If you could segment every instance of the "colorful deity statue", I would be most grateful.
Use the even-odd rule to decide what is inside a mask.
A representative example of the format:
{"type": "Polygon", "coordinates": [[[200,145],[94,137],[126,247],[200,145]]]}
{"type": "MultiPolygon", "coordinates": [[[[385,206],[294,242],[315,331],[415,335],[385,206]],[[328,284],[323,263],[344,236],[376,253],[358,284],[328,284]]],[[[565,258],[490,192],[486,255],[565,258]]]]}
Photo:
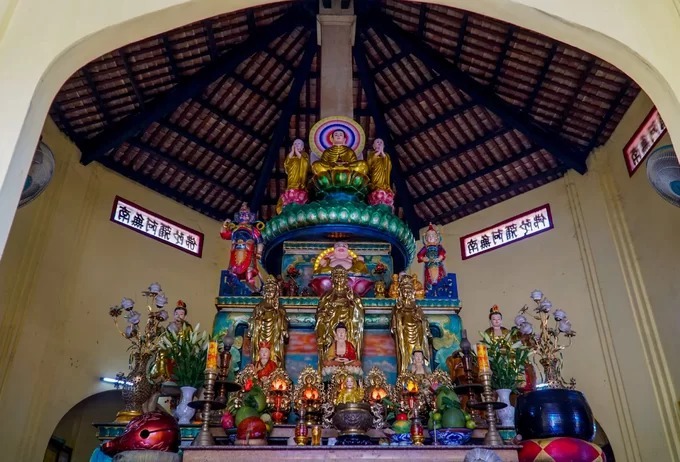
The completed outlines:
{"type": "Polygon", "coordinates": [[[412,353],[410,362],[407,371],[415,375],[427,375],[431,373],[429,366],[425,360],[424,350],[419,349],[415,349],[412,353]]]}
{"type": "Polygon", "coordinates": [[[296,139],[293,144],[284,162],[284,168],[287,178],[287,183],[286,188],[277,205],[277,213],[281,213],[283,207],[291,203],[304,204],[308,202],[307,184],[310,167],[310,160],[309,155],[304,149],[304,142],[300,139],[296,139]]]}
{"type": "Polygon", "coordinates": [[[422,351],[424,361],[430,362],[430,355],[429,340],[431,336],[428,320],[421,308],[416,305],[415,290],[412,276],[405,275],[400,279],[399,288],[399,295],[393,308],[390,329],[395,338],[397,358],[397,374],[407,373],[414,351],[422,351]]]}
{"type": "Polygon", "coordinates": [[[490,327],[483,331],[493,340],[496,338],[504,338],[510,331],[506,328],[502,326],[503,320],[503,316],[498,306],[495,305],[489,309],[489,317],[490,327]]]}
{"type": "Polygon", "coordinates": [[[367,160],[370,182],[370,188],[371,192],[368,197],[368,204],[373,205],[384,204],[393,207],[394,203],[394,193],[391,187],[391,173],[392,165],[390,157],[384,150],[384,141],[378,137],[373,144],[373,149],[368,152],[367,160]]]}
{"type": "Polygon", "coordinates": [[[279,305],[279,285],[273,276],[269,276],[264,284],[263,299],[255,307],[249,322],[250,328],[247,335],[252,338],[253,352],[253,363],[259,364],[262,345],[267,345],[268,354],[273,362],[279,365],[285,364],[285,353],[284,344],[288,337],[288,331],[289,321],[284,308],[279,305]]]}
{"type": "Polygon", "coordinates": [[[265,379],[278,368],[278,364],[271,358],[271,350],[269,342],[260,342],[258,346],[258,354],[256,355],[258,359],[255,362],[255,369],[257,377],[261,381],[265,379]]]}
{"type": "Polygon", "coordinates": [[[369,272],[363,258],[350,250],[346,242],[336,242],[331,248],[327,249],[319,255],[315,261],[314,269],[314,273],[326,273],[331,272],[334,267],[339,266],[345,269],[350,273],[360,273],[365,274],[369,272]]]}
{"type": "Polygon", "coordinates": [[[332,145],[324,150],[320,159],[312,163],[312,170],[315,176],[319,176],[323,174],[341,169],[346,169],[360,174],[366,176],[368,175],[368,164],[363,160],[359,160],[354,150],[347,146],[347,135],[343,129],[337,129],[332,132],[331,137],[332,145]]]}
{"type": "Polygon", "coordinates": [[[441,244],[442,237],[438,230],[430,223],[428,228],[424,235],[422,240],[424,245],[417,254],[418,262],[424,263],[424,281],[425,289],[429,292],[440,280],[446,276],[446,272],[443,261],[446,259],[446,253],[441,244]]]}
{"type": "Polygon", "coordinates": [[[259,274],[258,264],[263,247],[262,237],[256,221],[256,214],[251,212],[244,201],[239,211],[235,215],[235,222],[229,219],[225,220],[220,235],[225,240],[231,239],[231,250],[228,271],[236,276],[240,282],[245,282],[252,292],[258,290],[261,283],[261,278],[259,274]]]}
{"type": "Polygon", "coordinates": [[[363,341],[364,319],[364,308],[360,298],[349,287],[347,269],[336,265],[331,274],[332,286],[331,290],[322,296],[317,307],[315,328],[318,348],[320,369],[324,368],[324,362],[330,361],[339,362],[356,362],[360,364],[363,341]],[[349,344],[346,348],[347,354],[338,351],[338,343],[349,344]],[[337,360],[343,356],[350,361],[337,360]],[[344,338],[340,338],[343,333],[338,331],[344,330],[344,338]],[[349,359],[349,355],[355,356],[355,359],[349,359]],[[349,352],[354,349],[354,355],[349,352]]]}
{"type": "Polygon", "coordinates": [[[188,322],[186,318],[188,311],[186,303],[179,299],[173,313],[173,321],[168,323],[167,330],[174,333],[180,339],[182,339],[193,331],[192,325],[188,322]]]}

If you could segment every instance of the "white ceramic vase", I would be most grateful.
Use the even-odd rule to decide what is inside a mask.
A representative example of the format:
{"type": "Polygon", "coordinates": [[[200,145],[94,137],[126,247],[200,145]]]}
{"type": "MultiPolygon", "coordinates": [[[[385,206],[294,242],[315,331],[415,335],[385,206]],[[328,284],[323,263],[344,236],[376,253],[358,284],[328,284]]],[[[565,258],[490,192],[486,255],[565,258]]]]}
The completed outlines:
{"type": "Polygon", "coordinates": [[[193,400],[193,397],[196,392],[196,388],[189,386],[184,386],[180,388],[181,392],[181,399],[175,411],[175,415],[180,425],[186,425],[191,423],[191,420],[195,413],[195,410],[187,405],[193,400]]]}
{"type": "Polygon", "coordinates": [[[506,427],[514,427],[515,425],[514,419],[515,415],[515,409],[510,403],[510,395],[512,391],[511,389],[498,389],[496,391],[498,395],[498,401],[506,404],[508,406],[495,412],[496,413],[501,422],[501,426],[506,427]]]}

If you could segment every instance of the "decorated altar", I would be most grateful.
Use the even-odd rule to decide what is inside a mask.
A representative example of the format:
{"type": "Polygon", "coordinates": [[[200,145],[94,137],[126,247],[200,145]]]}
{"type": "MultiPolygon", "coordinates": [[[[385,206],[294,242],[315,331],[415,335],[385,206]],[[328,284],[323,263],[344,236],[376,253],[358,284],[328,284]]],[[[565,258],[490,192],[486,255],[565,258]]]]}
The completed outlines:
{"type": "MultiPolygon", "coordinates": [[[[555,341],[533,336],[525,306],[511,331],[501,326],[502,315],[496,306],[489,313],[490,327],[474,349],[463,328],[456,276],[445,269],[446,254],[439,232],[431,223],[424,231],[420,250],[409,227],[394,213],[396,192],[389,181],[392,161],[378,138],[364,157],[365,133],[354,120],[332,116],[317,122],[309,136],[310,155],[301,140],[295,140],[285,160],[288,187],[279,199],[278,214],[264,223],[244,204],[236,215],[222,224],[221,237],[231,242],[229,267],[221,272],[211,339],[198,354],[206,356],[202,398],[184,403],[184,407],[197,409],[200,428],[183,426],[179,431],[157,422],[157,430],[185,438],[190,430],[194,438],[183,454],[186,461],[212,461],[227,457],[268,459],[344,459],[357,456],[388,460],[396,458],[507,461],[518,461],[513,415],[497,423],[496,410],[512,409],[507,398],[520,382],[531,389],[527,351],[539,350],[553,370],[551,386],[564,387],[554,355],[565,347],[557,343],[560,332],[570,341],[574,334],[563,310],[555,310],[556,329],[546,328],[551,305],[539,290],[532,292],[541,326],[555,341]],[[498,402],[494,392],[502,376],[510,391],[498,402]],[[423,264],[422,277],[407,272],[414,259],[423,264]]],[[[174,358],[173,367],[181,367],[185,341],[200,342],[185,320],[186,303],[175,308],[174,330],[165,336],[153,369],[163,371],[163,352],[174,358]]],[[[560,433],[536,432],[537,441],[552,435],[591,439],[587,425],[560,433]]],[[[587,403],[579,411],[579,423],[592,419],[587,403]]],[[[139,417],[166,422],[166,416],[148,413],[139,417]]],[[[118,448],[123,435],[105,444],[105,448],[118,448]]],[[[167,316],[148,308],[155,323],[167,316]]],[[[159,290],[148,292],[160,310],[159,290]]],[[[125,311],[124,303],[112,315],[125,311]]]]}

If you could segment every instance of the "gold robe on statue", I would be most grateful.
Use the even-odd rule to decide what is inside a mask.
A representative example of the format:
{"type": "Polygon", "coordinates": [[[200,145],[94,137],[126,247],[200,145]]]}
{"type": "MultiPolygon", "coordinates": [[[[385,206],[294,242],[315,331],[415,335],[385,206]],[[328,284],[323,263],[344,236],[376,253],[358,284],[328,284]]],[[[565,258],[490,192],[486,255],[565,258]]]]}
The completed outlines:
{"type": "Polygon", "coordinates": [[[350,148],[343,145],[333,145],[328,148],[322,153],[321,158],[312,164],[312,172],[317,176],[326,172],[341,168],[345,168],[359,173],[364,175],[368,175],[368,167],[366,162],[362,160],[358,160],[356,153],[350,148]]]}
{"type": "Polygon", "coordinates": [[[430,350],[428,341],[431,336],[428,321],[421,308],[416,305],[414,284],[411,276],[405,275],[399,282],[399,295],[392,312],[391,331],[395,338],[397,358],[397,376],[407,372],[414,351],[421,350],[426,363],[430,361],[430,350]]]}
{"type": "Polygon", "coordinates": [[[287,177],[287,184],[286,189],[299,189],[304,190],[307,186],[307,181],[310,164],[309,155],[305,152],[301,152],[299,157],[291,155],[287,156],[284,162],[284,167],[287,177]]]}
{"type": "Polygon", "coordinates": [[[262,301],[256,305],[249,323],[250,327],[248,334],[251,338],[253,363],[257,364],[260,360],[259,355],[259,346],[263,343],[269,343],[270,357],[276,364],[285,365],[285,356],[284,345],[285,341],[288,337],[288,329],[289,321],[284,308],[279,305],[279,287],[275,278],[269,276],[264,286],[264,296],[262,301]]]}
{"type": "Polygon", "coordinates": [[[370,187],[372,191],[377,190],[392,191],[390,178],[392,166],[390,158],[386,153],[383,156],[377,155],[375,151],[371,150],[368,154],[367,159],[370,182],[370,187]]]}
{"type": "Polygon", "coordinates": [[[360,362],[363,343],[364,315],[364,308],[360,299],[354,293],[348,284],[348,274],[346,269],[338,266],[333,269],[331,274],[332,284],[332,289],[322,296],[317,307],[315,331],[316,333],[320,368],[330,349],[334,346],[334,337],[335,327],[341,322],[345,324],[347,331],[347,341],[353,345],[356,353],[356,359],[360,362]]]}

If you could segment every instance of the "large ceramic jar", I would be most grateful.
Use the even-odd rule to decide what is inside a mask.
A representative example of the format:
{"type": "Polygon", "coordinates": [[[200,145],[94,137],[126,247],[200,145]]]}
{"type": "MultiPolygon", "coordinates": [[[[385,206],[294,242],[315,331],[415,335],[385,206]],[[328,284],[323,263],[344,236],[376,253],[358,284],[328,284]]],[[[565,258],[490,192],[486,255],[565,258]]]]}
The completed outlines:
{"type": "Polygon", "coordinates": [[[517,433],[521,435],[523,440],[559,437],[571,437],[589,441],[593,439],[595,430],[592,412],[583,394],[575,390],[559,389],[542,389],[519,396],[516,403],[515,422],[517,433]]]}

